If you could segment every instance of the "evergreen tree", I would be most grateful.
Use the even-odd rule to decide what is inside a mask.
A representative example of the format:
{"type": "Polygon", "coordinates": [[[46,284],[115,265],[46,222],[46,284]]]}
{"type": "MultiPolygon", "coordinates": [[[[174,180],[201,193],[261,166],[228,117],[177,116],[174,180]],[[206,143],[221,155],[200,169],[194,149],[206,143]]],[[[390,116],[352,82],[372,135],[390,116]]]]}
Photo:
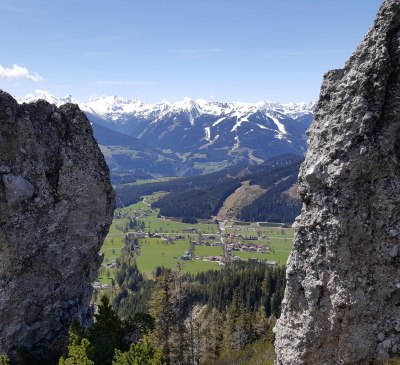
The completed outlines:
{"type": "Polygon", "coordinates": [[[10,365],[10,361],[8,356],[6,355],[0,355],[0,365],[10,365]]]}
{"type": "Polygon", "coordinates": [[[251,313],[246,308],[241,298],[238,293],[238,290],[235,290],[231,305],[227,308],[223,343],[224,351],[243,349],[251,340],[252,327],[251,322],[251,313]]]}
{"type": "Polygon", "coordinates": [[[88,350],[90,345],[89,341],[85,338],[79,339],[79,335],[72,330],[70,330],[69,335],[68,355],[65,359],[62,356],[59,360],[59,365],[94,365],[94,362],[89,359],[88,354],[88,350]]]}
{"type": "Polygon", "coordinates": [[[150,337],[151,341],[158,347],[158,346],[162,347],[165,355],[166,363],[171,364],[171,338],[175,321],[175,317],[173,309],[173,299],[172,294],[174,279],[173,273],[169,270],[165,270],[157,279],[156,286],[151,298],[150,305],[150,313],[155,320],[155,328],[150,337]]]}
{"type": "Polygon", "coordinates": [[[166,365],[162,351],[153,347],[152,345],[145,343],[138,343],[136,344],[132,344],[127,352],[121,352],[120,350],[116,350],[116,353],[112,365],[166,365]]]}
{"type": "Polygon", "coordinates": [[[265,338],[269,329],[269,321],[265,311],[264,305],[261,301],[260,303],[257,310],[255,314],[254,327],[254,333],[256,338],[258,339],[265,338]]]}
{"type": "Polygon", "coordinates": [[[200,352],[199,356],[202,364],[206,364],[210,363],[218,357],[221,351],[223,335],[224,323],[224,319],[222,313],[217,310],[215,307],[210,310],[205,312],[205,314],[199,318],[198,323],[199,321],[200,345],[199,352],[200,352]]]}
{"type": "Polygon", "coordinates": [[[90,348],[90,357],[94,362],[96,364],[107,365],[111,365],[114,355],[115,348],[124,351],[128,350],[128,345],[124,338],[126,333],[122,322],[110,305],[109,300],[106,296],[102,296],[101,303],[98,308],[98,313],[94,315],[95,321],[89,331],[89,337],[91,345],[90,348]]]}
{"type": "Polygon", "coordinates": [[[175,277],[175,289],[173,293],[173,308],[175,316],[175,322],[173,327],[172,336],[172,343],[175,344],[176,349],[177,350],[173,351],[172,362],[177,365],[184,365],[190,362],[189,361],[190,353],[187,351],[189,346],[190,340],[189,341],[190,335],[188,329],[186,326],[185,320],[187,315],[187,301],[185,288],[182,282],[182,274],[178,273],[175,277]]]}

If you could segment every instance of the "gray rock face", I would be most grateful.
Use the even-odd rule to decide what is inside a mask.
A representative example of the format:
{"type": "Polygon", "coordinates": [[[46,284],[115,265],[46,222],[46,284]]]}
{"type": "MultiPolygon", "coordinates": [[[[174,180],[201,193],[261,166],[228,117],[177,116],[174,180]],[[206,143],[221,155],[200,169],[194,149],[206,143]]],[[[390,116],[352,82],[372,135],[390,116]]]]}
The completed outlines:
{"type": "Polygon", "coordinates": [[[299,177],[300,193],[304,204],[301,215],[295,225],[294,247],[289,260],[287,272],[287,284],[282,315],[275,328],[276,336],[277,365],[301,365],[370,364],[400,355],[400,1],[386,0],[382,6],[373,27],[343,69],[331,71],[325,76],[315,114],[315,119],[309,131],[309,149],[299,177]]]}
{"type": "Polygon", "coordinates": [[[95,278],[102,259],[98,253],[111,222],[114,208],[114,194],[109,181],[108,169],[93,137],[91,127],[85,115],[73,103],[58,108],[44,101],[20,105],[8,94],[0,91],[0,353],[13,354],[19,348],[25,348],[33,353],[45,349],[47,353],[56,352],[65,335],[72,318],[78,317],[84,322],[90,318],[89,307],[92,291],[91,283],[95,278]]]}

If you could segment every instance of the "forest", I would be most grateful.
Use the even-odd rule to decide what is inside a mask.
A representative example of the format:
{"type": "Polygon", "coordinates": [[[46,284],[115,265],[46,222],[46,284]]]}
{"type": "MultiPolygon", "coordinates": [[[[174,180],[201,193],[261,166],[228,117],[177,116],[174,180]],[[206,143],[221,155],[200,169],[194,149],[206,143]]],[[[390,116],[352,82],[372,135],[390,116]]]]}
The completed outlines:
{"type": "MultiPolygon", "coordinates": [[[[147,278],[137,269],[135,253],[132,249],[138,242],[128,242],[117,260],[117,269],[112,287],[102,293],[107,295],[115,313],[122,322],[133,323],[139,319],[146,322],[132,327],[142,329],[141,333],[131,333],[129,337],[153,349],[160,349],[166,364],[239,364],[241,359],[253,360],[259,356],[263,356],[263,362],[254,363],[272,364],[274,337],[272,331],[275,320],[279,317],[285,284],[285,267],[272,267],[262,262],[233,262],[218,270],[213,270],[195,274],[182,273],[178,268],[174,270],[157,267],[154,271],[152,278],[147,278]]],[[[128,351],[126,346],[122,346],[119,351],[128,351]]],[[[109,361],[112,359],[110,352],[109,361]]]]}
{"type": "Polygon", "coordinates": [[[238,218],[244,221],[264,221],[292,223],[294,219],[300,212],[301,204],[299,200],[284,193],[296,182],[300,164],[302,160],[300,156],[289,155],[269,160],[258,166],[236,167],[209,174],[192,177],[174,179],[161,182],[155,182],[138,185],[130,184],[120,186],[116,188],[118,206],[125,206],[135,203],[140,200],[142,196],[161,191],[169,193],[152,204],[152,208],[159,208],[161,215],[183,219],[209,219],[218,212],[226,198],[234,192],[244,180],[249,180],[251,185],[258,185],[267,190],[264,194],[249,205],[243,208],[239,214],[238,218]]]}

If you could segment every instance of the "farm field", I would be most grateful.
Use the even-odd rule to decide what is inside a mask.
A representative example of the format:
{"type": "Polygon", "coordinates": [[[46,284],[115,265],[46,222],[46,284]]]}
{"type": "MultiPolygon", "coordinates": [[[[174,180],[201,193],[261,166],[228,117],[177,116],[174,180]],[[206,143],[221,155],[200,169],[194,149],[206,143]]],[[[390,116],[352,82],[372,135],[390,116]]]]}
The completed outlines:
{"type": "Polygon", "coordinates": [[[194,251],[194,255],[197,257],[202,257],[217,256],[221,256],[223,253],[222,247],[220,246],[212,246],[196,245],[194,251]]]}
{"type": "Polygon", "coordinates": [[[145,238],[140,241],[141,248],[136,260],[139,270],[144,273],[147,277],[151,278],[152,273],[157,266],[163,266],[167,268],[176,269],[178,268],[177,264],[180,262],[179,257],[185,254],[189,247],[189,240],[177,240],[172,244],[168,244],[157,238],[145,238]]]}
{"type": "Polygon", "coordinates": [[[128,227],[129,217],[134,216],[145,224],[145,237],[139,240],[140,249],[137,253],[137,266],[149,279],[158,265],[195,274],[199,272],[210,270],[218,270],[221,266],[215,261],[211,261],[207,258],[224,256],[223,246],[212,245],[219,242],[239,244],[244,246],[240,251],[236,250],[232,252],[232,257],[237,256],[244,260],[255,258],[259,260],[273,261],[280,265],[285,265],[292,246],[293,228],[285,228],[278,224],[272,223],[224,222],[221,228],[215,223],[201,223],[193,224],[183,223],[163,217],[159,217],[158,211],[150,208],[150,202],[163,194],[160,193],[147,197],[142,201],[118,210],[112,224],[101,251],[104,255],[103,267],[100,271],[99,280],[102,284],[110,284],[114,275],[114,269],[112,264],[119,256],[124,244],[126,233],[131,231],[128,227]],[[251,245],[265,245],[269,247],[268,253],[246,251],[246,247],[251,245]],[[196,243],[202,241],[201,245],[197,244],[193,245],[192,259],[181,259],[189,250],[191,241],[196,243]]]}

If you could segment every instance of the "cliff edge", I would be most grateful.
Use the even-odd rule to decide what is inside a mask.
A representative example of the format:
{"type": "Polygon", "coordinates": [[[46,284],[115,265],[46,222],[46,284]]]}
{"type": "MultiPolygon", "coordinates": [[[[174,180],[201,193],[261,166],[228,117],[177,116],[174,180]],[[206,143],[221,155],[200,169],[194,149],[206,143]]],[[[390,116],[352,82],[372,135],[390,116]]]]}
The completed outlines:
{"type": "Polygon", "coordinates": [[[49,355],[57,354],[73,317],[85,322],[91,318],[89,307],[92,291],[91,283],[95,278],[102,259],[98,253],[111,222],[114,208],[114,195],[105,161],[92,135],[92,129],[86,117],[75,104],[67,104],[59,108],[44,101],[20,105],[7,93],[0,91],[0,352],[12,355],[19,351],[31,352],[33,359],[38,359],[42,351],[49,355]]]}
{"type": "Polygon", "coordinates": [[[294,247],[288,262],[286,289],[282,315],[275,328],[276,336],[277,365],[315,365],[374,364],[400,355],[400,1],[386,0],[379,11],[375,23],[343,69],[331,71],[325,75],[319,99],[315,111],[315,119],[309,130],[309,149],[299,175],[299,190],[303,203],[302,213],[295,223],[294,247]]]}

